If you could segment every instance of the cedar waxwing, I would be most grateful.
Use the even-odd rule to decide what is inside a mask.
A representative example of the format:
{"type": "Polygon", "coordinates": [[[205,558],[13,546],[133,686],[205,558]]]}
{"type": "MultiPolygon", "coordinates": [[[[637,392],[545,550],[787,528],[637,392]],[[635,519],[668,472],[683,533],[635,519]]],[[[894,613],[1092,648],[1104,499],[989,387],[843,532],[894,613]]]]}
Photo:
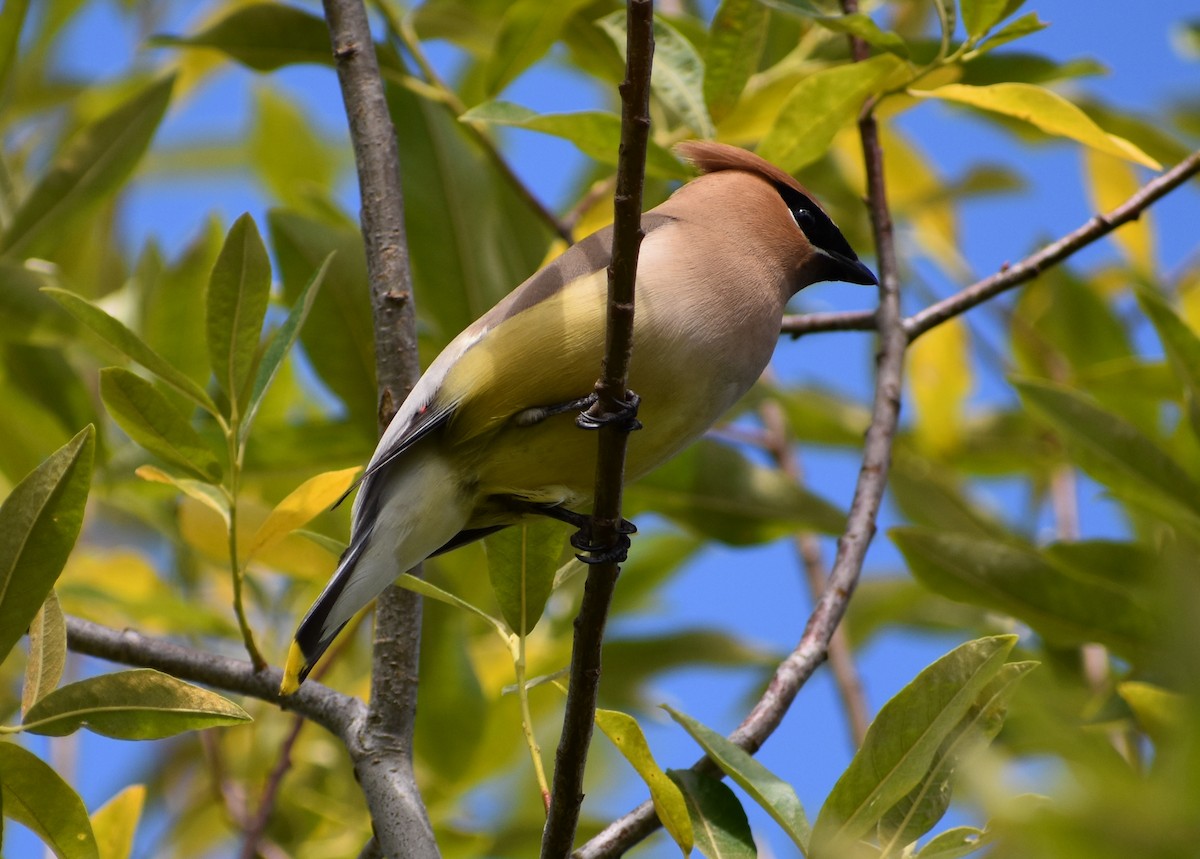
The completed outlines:
{"type": "MultiPolygon", "coordinates": [[[[575,421],[600,372],[605,339],[607,283],[613,233],[608,227],[579,242],[536,273],[452,341],[428,368],[390,423],[368,465],[353,506],[351,541],[330,581],[301,622],[289,651],[281,693],[292,694],[344,625],[401,574],[431,556],[479,538],[539,512],[577,523],[593,499],[597,449],[596,436],[578,429],[575,421]]],[[[702,173],[642,218],[630,387],[639,394],[642,429],[628,439],[626,480],[636,480],[701,435],[755,383],[772,355],[785,305],[798,290],[818,281],[877,282],[824,211],[791,176],[748,151],[714,142],[687,142],[677,148],[702,173]]]]}

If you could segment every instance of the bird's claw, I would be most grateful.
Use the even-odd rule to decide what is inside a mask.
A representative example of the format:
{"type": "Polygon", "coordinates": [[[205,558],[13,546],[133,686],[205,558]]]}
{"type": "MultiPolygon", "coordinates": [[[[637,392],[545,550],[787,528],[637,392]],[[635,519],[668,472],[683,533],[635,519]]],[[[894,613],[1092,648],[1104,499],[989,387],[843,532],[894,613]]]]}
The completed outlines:
{"type": "Polygon", "coordinates": [[[618,402],[618,408],[611,412],[603,412],[597,415],[591,412],[597,401],[597,397],[594,393],[589,396],[588,408],[576,416],[576,423],[580,428],[593,430],[598,429],[606,425],[612,425],[626,432],[631,432],[641,429],[643,425],[636,417],[640,403],[640,396],[632,391],[627,391],[627,400],[618,402]]]}
{"type": "Polygon", "coordinates": [[[590,541],[590,534],[585,530],[581,529],[570,538],[571,545],[580,552],[575,555],[579,561],[588,565],[594,565],[606,563],[623,563],[627,560],[627,556],[631,543],[628,533],[618,532],[614,541],[608,547],[595,544],[590,541]]]}

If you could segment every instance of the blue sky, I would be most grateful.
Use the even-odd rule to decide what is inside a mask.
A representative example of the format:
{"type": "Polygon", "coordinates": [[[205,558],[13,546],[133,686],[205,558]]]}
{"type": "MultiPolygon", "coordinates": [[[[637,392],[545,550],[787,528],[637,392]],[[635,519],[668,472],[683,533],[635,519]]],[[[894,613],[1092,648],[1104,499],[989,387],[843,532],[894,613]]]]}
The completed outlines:
{"type": "MultiPolygon", "coordinates": [[[[1026,191],[967,205],[963,213],[963,253],[982,275],[1029,252],[1038,240],[1062,235],[1091,215],[1077,146],[1065,142],[1032,148],[1017,147],[1009,136],[942,105],[927,104],[906,114],[901,124],[948,176],[959,175],[981,158],[1002,163],[1027,175],[1026,191]]],[[[1172,26],[1197,8],[1186,0],[1135,4],[1032,0],[1025,5],[1053,26],[1023,41],[1020,47],[1061,60],[1083,57],[1100,58],[1110,73],[1071,84],[1079,92],[1098,94],[1123,108],[1146,113],[1197,91],[1200,64],[1177,53],[1169,38],[1172,26]]],[[[713,625],[782,652],[793,647],[810,608],[789,543],[743,550],[714,547],[666,591],[662,616],[633,619],[614,631],[647,632],[669,627],[713,625]]],[[[851,756],[848,737],[826,673],[822,669],[802,693],[785,724],[762,752],[765,763],[795,784],[811,816],[851,756]]],[[[164,189],[145,186],[134,194],[126,214],[129,241],[136,244],[153,234],[174,252],[216,211],[226,224],[247,209],[260,221],[271,201],[243,175],[231,174],[225,180],[186,181],[164,189]]],[[[869,391],[870,339],[864,334],[839,334],[781,343],[775,365],[783,378],[848,387],[865,398],[869,391]]],[[[165,145],[198,134],[234,138],[247,128],[253,74],[231,67],[169,117],[158,140],[165,145]]],[[[91,4],[88,16],[76,27],[61,60],[66,67],[89,77],[112,75],[127,67],[137,48],[115,2],[91,4]]],[[[890,633],[875,640],[858,660],[873,712],[923,667],[956,643],[950,640],[890,633]]],[[[751,685],[744,674],[681,672],[661,682],[661,698],[720,730],[729,730],[741,718],[742,702],[751,685]]],[[[554,207],[563,203],[567,174],[581,159],[568,143],[517,131],[506,136],[513,165],[538,196],[554,207]]],[[[592,106],[600,96],[591,83],[558,72],[534,71],[516,81],[504,97],[540,110],[566,111],[592,106]]],[[[1195,220],[1197,197],[1194,184],[1155,207],[1160,257],[1169,272],[1196,253],[1195,220]]],[[[282,71],[276,79],[299,97],[337,143],[346,145],[340,97],[330,69],[304,68],[282,71]]],[[[110,766],[97,767],[81,786],[92,809],[133,777],[121,764],[128,747],[85,736],[84,751],[106,754],[110,766]]],[[[854,457],[816,453],[805,457],[814,486],[837,503],[848,504],[858,463],[854,457]]],[[[696,757],[696,747],[672,725],[649,725],[649,739],[661,764],[681,767],[696,757]]],[[[1120,523],[1086,480],[1081,487],[1083,529],[1090,537],[1119,533],[1120,523]]],[[[873,296],[858,286],[827,284],[806,299],[808,307],[867,307],[873,296]]],[[[872,570],[898,570],[898,555],[880,535],[867,561],[872,570]]],[[[631,789],[603,801],[607,809],[619,813],[644,796],[629,773],[631,789]]],[[[791,855],[763,815],[752,815],[752,823],[781,856],[791,855]]],[[[1006,508],[1025,500],[1009,486],[990,487],[992,502],[1006,508]]],[[[982,384],[975,401],[982,405],[1006,394],[994,379],[982,384]]],[[[434,45],[432,54],[445,66],[453,65],[454,52],[434,45]]],[[[348,174],[344,182],[346,204],[352,208],[357,186],[348,174]]],[[[1093,261],[1113,252],[1105,242],[1084,257],[1093,261]]],[[[26,855],[20,838],[12,839],[8,856],[26,855]]],[[[671,855],[673,849],[661,844],[651,855],[671,855]]]]}

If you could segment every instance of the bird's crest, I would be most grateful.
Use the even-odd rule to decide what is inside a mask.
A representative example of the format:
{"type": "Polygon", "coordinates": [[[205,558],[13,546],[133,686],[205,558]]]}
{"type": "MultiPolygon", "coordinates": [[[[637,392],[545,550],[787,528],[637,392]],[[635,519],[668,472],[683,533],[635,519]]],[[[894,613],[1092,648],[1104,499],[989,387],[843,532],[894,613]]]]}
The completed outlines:
{"type": "Polygon", "coordinates": [[[812,195],[789,174],[757,155],[742,148],[713,141],[692,140],[679,143],[674,147],[676,152],[704,174],[727,170],[736,170],[758,174],[771,183],[788,187],[810,199],[812,195]]]}

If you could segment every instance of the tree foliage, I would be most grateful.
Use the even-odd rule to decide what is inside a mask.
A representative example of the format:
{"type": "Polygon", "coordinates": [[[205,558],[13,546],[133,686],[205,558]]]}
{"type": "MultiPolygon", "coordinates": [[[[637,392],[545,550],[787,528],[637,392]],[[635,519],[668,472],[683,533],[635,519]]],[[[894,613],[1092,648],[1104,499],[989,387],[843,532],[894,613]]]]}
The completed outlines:
{"type": "MultiPolygon", "coordinates": [[[[1200,273],[1196,256],[1170,270],[1157,260],[1157,226],[1134,196],[1159,172],[1195,161],[1196,104],[1138,115],[1075,94],[1069,84],[1097,67],[1025,53],[1020,40],[1048,26],[1019,0],[896,0],[875,4],[728,0],[664,4],[656,20],[645,203],[655,205],[689,174],[669,147],[697,135],[755,148],[818,192],[855,247],[866,249],[883,215],[894,222],[905,313],[970,291],[976,264],[959,253],[962,211],[1020,187],[1022,153],[1052,143],[1077,148],[1097,216],[1136,200],[1104,261],[1078,264],[1069,253],[908,333],[905,424],[888,436],[895,526],[886,533],[908,569],[872,570],[856,590],[823,595],[850,611],[834,642],[808,640],[785,660],[752,644],[753,630],[682,625],[649,636],[618,630],[607,640],[597,739],[589,793],[642,781],[661,823],[686,855],[755,857],[755,834],[809,857],[1051,857],[1188,856],[1200,840],[1200,686],[1193,634],[1200,605],[1200,273]],[[834,648],[832,670],[851,696],[853,658],[882,633],[937,633],[954,643],[883,706],[821,806],[805,810],[787,772],[774,772],[753,756],[763,738],[721,734],[674,701],[665,712],[711,762],[663,761],[642,729],[661,713],[660,677],[683,668],[733,669],[767,690],[757,707],[771,708],[778,677],[834,648]],[[930,160],[905,118],[940,106],[1008,134],[1009,158],[948,177],[930,160]],[[888,210],[868,210],[858,119],[877,120],[888,210]],[[1102,491],[1117,523],[1102,534],[1079,535],[1080,485],[1102,491]],[[979,499],[1000,482],[1029,501],[998,510],[979,499]],[[1001,392],[981,403],[971,392],[982,380],[1001,392]],[[870,54],[853,62],[851,38],[870,54]]],[[[348,533],[348,509],[335,506],[373,449],[379,408],[367,262],[355,212],[338,184],[350,162],[285,78],[297,65],[333,79],[327,25],[304,4],[212,2],[192,19],[173,3],[14,2],[0,11],[0,485],[0,689],[0,809],[63,857],[356,855],[373,833],[350,738],[369,690],[371,621],[358,618],[308,684],[336,696],[279,704],[266,666],[280,664],[295,622],[331,571],[348,533]],[[90,812],[72,781],[29,750],[28,735],[65,736],[85,729],[114,739],[162,741],[134,784],[90,812]],[[234,168],[272,201],[264,218],[185,212],[194,239],[168,252],[125,217],[136,196],[224,178],[234,168]],[[159,136],[161,124],[224,74],[253,95],[253,125],[238,142],[159,136]],[[63,72],[61,55],[72,31],[103,5],[137,44],[121,73],[84,80],[63,72]],[[68,654],[95,653],[94,624],[162,637],[111,640],[108,665],[68,654]],[[142,818],[166,821],[154,846],[137,836],[142,818]]],[[[386,0],[371,6],[388,109],[397,130],[421,353],[424,362],[565,243],[609,222],[620,129],[616,88],[624,70],[625,12],[615,0],[428,0],[407,11],[386,0]],[[558,211],[541,202],[509,167],[507,127],[563,138],[585,156],[558,211]],[[565,68],[603,90],[602,103],[540,113],[513,101],[513,82],[565,68]],[[426,53],[449,43],[459,63],[450,77],[426,53]]],[[[541,742],[555,741],[583,573],[555,523],[520,526],[434,560],[406,585],[426,596],[414,757],[423,805],[445,856],[529,856],[538,852],[548,789],[541,742]]],[[[863,392],[768,377],[737,407],[728,427],[627,489],[626,512],[644,523],[617,591],[613,619],[645,617],[706,548],[797,540],[818,600],[824,575],[817,536],[842,533],[851,487],[804,486],[795,456],[857,455],[874,414],[863,392]]],[[[586,803],[578,841],[587,856],[613,855],[634,843],[601,831],[612,816],[586,803]]],[[[805,338],[874,324],[868,316],[811,315],[805,338]]]]}

